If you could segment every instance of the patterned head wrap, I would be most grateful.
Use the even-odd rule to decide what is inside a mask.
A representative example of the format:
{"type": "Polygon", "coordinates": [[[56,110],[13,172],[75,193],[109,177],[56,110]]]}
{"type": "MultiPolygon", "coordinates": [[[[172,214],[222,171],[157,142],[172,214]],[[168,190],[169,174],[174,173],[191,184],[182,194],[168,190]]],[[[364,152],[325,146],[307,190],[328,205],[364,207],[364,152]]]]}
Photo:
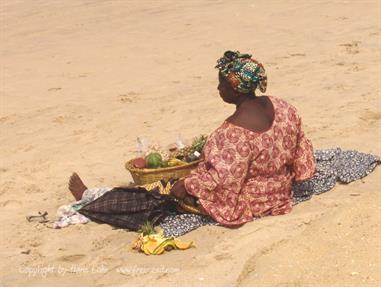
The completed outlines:
{"type": "Polygon", "coordinates": [[[226,51],[223,57],[218,60],[216,68],[218,68],[222,76],[230,83],[234,90],[243,93],[249,93],[254,91],[258,87],[263,94],[266,91],[267,83],[267,77],[263,65],[254,59],[251,58],[252,56],[248,54],[242,54],[238,51],[235,52],[231,51],[226,51]]]}

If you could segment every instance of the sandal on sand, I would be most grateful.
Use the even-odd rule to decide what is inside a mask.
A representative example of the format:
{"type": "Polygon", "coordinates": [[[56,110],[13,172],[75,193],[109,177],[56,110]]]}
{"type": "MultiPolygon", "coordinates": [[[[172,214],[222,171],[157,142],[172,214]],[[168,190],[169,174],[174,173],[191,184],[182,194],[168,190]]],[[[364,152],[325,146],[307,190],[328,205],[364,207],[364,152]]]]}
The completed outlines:
{"type": "Polygon", "coordinates": [[[44,211],[46,212],[41,213],[39,210],[38,215],[30,215],[26,216],[26,220],[29,222],[36,222],[36,221],[40,223],[46,223],[50,221],[47,218],[48,212],[44,211]]]}

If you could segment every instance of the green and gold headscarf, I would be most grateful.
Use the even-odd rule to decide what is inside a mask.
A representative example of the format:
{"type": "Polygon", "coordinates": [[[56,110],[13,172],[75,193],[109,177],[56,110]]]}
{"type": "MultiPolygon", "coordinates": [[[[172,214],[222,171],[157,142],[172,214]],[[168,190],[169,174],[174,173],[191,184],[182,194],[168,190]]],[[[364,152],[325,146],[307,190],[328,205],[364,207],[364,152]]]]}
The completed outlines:
{"type": "Polygon", "coordinates": [[[254,59],[248,54],[242,54],[238,51],[225,51],[224,56],[217,60],[217,64],[216,68],[218,68],[222,76],[230,83],[234,90],[243,93],[250,93],[254,91],[258,87],[263,94],[266,90],[267,86],[267,77],[263,65],[254,59]]]}

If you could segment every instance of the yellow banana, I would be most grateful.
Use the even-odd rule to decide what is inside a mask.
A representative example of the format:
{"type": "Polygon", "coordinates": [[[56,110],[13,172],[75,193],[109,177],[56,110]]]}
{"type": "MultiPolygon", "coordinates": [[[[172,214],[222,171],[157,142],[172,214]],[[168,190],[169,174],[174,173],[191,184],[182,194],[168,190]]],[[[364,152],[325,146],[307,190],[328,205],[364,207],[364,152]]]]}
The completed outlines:
{"type": "Polygon", "coordinates": [[[176,158],[173,158],[168,161],[168,166],[172,167],[175,166],[186,165],[187,163],[183,161],[176,158]]]}

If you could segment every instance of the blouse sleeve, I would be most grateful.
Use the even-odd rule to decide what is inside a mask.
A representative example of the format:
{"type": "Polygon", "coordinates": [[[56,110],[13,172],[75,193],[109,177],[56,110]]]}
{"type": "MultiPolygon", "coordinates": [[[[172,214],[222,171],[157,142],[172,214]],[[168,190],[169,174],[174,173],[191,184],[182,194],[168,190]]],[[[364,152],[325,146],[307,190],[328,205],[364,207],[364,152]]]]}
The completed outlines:
{"type": "Polygon", "coordinates": [[[251,149],[249,143],[244,140],[244,136],[239,130],[231,131],[235,128],[228,128],[227,130],[223,130],[216,134],[211,136],[205,146],[203,154],[204,159],[192,173],[185,178],[184,184],[188,193],[202,200],[212,202],[218,202],[226,199],[227,195],[234,202],[233,195],[238,195],[248,172],[249,160],[251,156],[251,149]]]}
{"type": "Polygon", "coordinates": [[[295,181],[300,181],[307,180],[313,177],[315,170],[315,162],[313,150],[313,147],[310,140],[306,137],[302,129],[301,124],[301,119],[299,119],[298,126],[297,144],[296,148],[294,161],[293,165],[293,169],[295,174],[295,181]]]}

